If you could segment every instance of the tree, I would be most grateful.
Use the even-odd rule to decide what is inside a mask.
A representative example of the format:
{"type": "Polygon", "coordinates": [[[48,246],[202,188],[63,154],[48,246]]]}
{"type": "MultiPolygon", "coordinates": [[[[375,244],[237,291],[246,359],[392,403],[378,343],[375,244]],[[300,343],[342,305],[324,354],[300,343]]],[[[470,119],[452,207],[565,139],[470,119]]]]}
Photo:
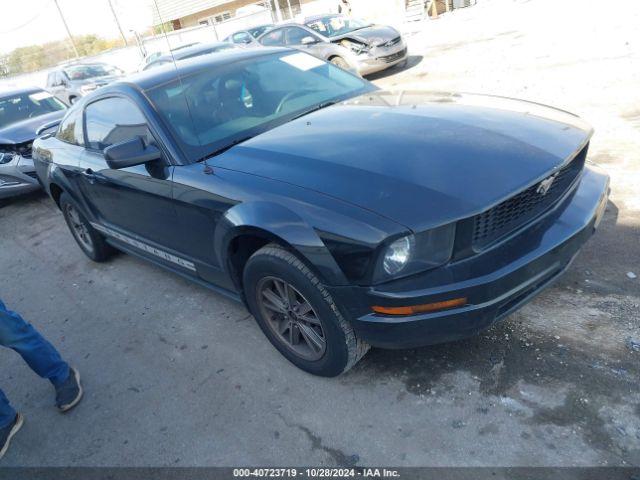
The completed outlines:
{"type": "MultiPolygon", "coordinates": [[[[16,48],[7,55],[0,62],[0,75],[13,75],[32,72],[53,66],[76,57],[67,39],[40,44],[16,48]]],[[[123,46],[123,40],[105,39],[92,34],[74,37],[80,56],[92,56],[111,49],[123,46]]]]}

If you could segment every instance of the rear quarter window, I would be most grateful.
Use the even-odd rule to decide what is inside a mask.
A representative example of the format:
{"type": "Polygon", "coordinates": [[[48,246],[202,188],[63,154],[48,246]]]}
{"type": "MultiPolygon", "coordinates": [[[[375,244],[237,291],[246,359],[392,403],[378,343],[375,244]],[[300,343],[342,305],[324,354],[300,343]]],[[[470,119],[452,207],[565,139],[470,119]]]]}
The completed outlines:
{"type": "Polygon", "coordinates": [[[66,143],[82,146],[84,145],[84,138],[82,124],[82,110],[78,108],[74,109],[71,109],[61,122],[56,135],[57,139],[66,143]]]}

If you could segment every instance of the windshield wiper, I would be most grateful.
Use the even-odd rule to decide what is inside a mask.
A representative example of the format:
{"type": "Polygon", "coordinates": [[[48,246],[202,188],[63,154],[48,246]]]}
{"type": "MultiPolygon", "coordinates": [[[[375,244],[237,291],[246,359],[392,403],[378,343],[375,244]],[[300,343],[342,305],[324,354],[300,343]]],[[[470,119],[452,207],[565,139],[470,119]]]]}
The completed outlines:
{"type": "Polygon", "coordinates": [[[291,120],[294,120],[306,115],[333,105],[337,104],[339,102],[334,100],[335,101],[328,101],[320,103],[313,107],[293,117],[291,120]]]}
{"type": "Polygon", "coordinates": [[[254,138],[254,134],[249,136],[243,137],[239,139],[234,140],[228,144],[216,150],[202,158],[198,161],[203,161],[223,153],[226,151],[239,144],[254,138]]]}

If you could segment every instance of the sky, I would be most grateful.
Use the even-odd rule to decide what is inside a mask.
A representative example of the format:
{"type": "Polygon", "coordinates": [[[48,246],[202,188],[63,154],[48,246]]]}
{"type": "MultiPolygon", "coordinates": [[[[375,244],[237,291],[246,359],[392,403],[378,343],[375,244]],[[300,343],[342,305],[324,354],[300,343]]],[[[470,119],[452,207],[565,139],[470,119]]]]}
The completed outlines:
{"type": "MultiPolygon", "coordinates": [[[[66,32],[53,0],[0,0],[0,8],[2,12],[0,26],[0,53],[7,53],[18,47],[44,43],[49,41],[67,38],[66,32]]],[[[116,38],[120,35],[107,0],[57,0],[73,36],[92,33],[105,38],[116,38]]],[[[130,28],[141,32],[152,24],[152,0],[111,0],[126,36],[131,36],[130,28]]]]}

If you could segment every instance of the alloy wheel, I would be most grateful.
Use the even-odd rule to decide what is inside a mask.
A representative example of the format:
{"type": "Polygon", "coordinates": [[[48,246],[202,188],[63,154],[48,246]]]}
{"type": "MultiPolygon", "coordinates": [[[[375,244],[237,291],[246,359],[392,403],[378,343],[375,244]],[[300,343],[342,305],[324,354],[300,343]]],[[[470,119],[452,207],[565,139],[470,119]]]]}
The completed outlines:
{"type": "Polygon", "coordinates": [[[70,225],[72,233],[78,242],[89,252],[93,252],[93,243],[87,226],[81,217],[77,209],[72,204],[66,204],[66,212],[70,225]]]}
{"type": "Polygon", "coordinates": [[[318,316],[309,301],[294,287],[284,280],[273,276],[269,276],[261,279],[257,287],[257,302],[263,317],[267,320],[267,324],[278,340],[290,350],[303,359],[313,361],[321,359],[326,350],[326,339],[323,327],[318,316]]]}

